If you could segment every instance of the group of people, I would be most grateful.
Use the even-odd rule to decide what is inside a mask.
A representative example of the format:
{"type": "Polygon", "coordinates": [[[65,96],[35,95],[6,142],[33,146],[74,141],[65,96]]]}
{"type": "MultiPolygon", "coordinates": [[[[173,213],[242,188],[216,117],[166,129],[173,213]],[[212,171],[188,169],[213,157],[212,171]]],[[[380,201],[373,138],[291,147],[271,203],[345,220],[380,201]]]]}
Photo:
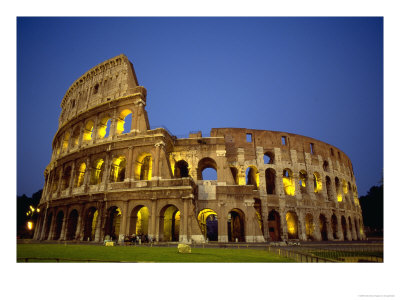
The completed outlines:
{"type": "Polygon", "coordinates": [[[136,244],[147,243],[152,242],[152,238],[147,235],[143,234],[131,234],[133,235],[129,235],[125,236],[124,242],[128,242],[136,244]]]}

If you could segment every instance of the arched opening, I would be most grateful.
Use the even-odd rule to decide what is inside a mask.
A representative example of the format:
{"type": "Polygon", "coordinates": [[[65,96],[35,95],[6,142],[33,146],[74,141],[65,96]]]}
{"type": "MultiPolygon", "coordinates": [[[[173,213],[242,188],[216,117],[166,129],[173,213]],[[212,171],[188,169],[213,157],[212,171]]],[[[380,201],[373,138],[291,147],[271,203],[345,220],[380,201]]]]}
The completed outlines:
{"type": "Polygon", "coordinates": [[[333,201],[334,199],[333,193],[331,180],[330,177],[326,176],[325,181],[326,179],[326,187],[328,199],[329,201],[333,201]]]}
{"type": "Polygon", "coordinates": [[[346,220],[344,216],[341,217],[341,222],[343,234],[344,239],[346,240],[350,240],[350,236],[349,238],[347,231],[347,227],[346,220]]]}
{"type": "Polygon", "coordinates": [[[120,114],[117,123],[117,127],[116,131],[117,135],[122,134],[128,133],[131,131],[132,123],[132,111],[128,109],[124,109],[120,114]]]}
{"type": "Polygon", "coordinates": [[[294,196],[295,192],[295,185],[294,183],[292,171],[289,169],[284,169],[283,172],[283,179],[282,177],[283,183],[284,191],[286,195],[294,196]]]}
{"type": "Polygon", "coordinates": [[[335,214],[333,214],[331,218],[331,224],[333,236],[334,239],[338,239],[339,238],[338,235],[338,223],[337,218],[335,214]]]}
{"type": "Polygon", "coordinates": [[[45,232],[44,235],[44,239],[47,240],[49,236],[51,225],[53,217],[53,213],[51,213],[47,216],[45,232]]]}
{"type": "Polygon", "coordinates": [[[83,161],[83,164],[82,162],[76,172],[75,181],[75,187],[79,187],[83,184],[84,180],[84,178],[86,170],[86,165],[83,161]]]}
{"type": "Polygon", "coordinates": [[[245,242],[244,227],[244,222],[245,216],[243,212],[239,209],[232,209],[228,214],[228,240],[231,242],[245,242]]]}
{"type": "Polygon", "coordinates": [[[346,200],[347,203],[349,203],[348,187],[347,182],[343,179],[341,183],[342,183],[342,187],[343,195],[346,200]]]}
{"type": "Polygon", "coordinates": [[[338,202],[342,202],[343,198],[341,189],[340,188],[340,182],[338,178],[339,177],[335,177],[335,187],[337,196],[337,200],[338,202]]]}
{"type": "Polygon", "coordinates": [[[71,177],[71,166],[69,166],[65,168],[64,173],[62,177],[61,188],[61,190],[65,190],[70,187],[69,186],[71,177]]]}
{"type": "Polygon", "coordinates": [[[264,164],[274,164],[274,154],[272,152],[268,151],[265,153],[264,154],[264,164]]]}
{"type": "Polygon", "coordinates": [[[73,131],[71,145],[72,148],[74,148],[78,147],[79,143],[80,132],[80,128],[78,125],[73,131]]]}
{"type": "Polygon", "coordinates": [[[94,241],[97,221],[98,215],[98,211],[96,208],[92,207],[88,209],[85,220],[84,233],[84,241],[94,241]]]}
{"type": "Polygon", "coordinates": [[[268,217],[268,222],[269,234],[272,241],[279,241],[280,239],[281,234],[280,225],[280,216],[278,212],[274,210],[273,210],[269,212],[268,217]]]}
{"type": "Polygon", "coordinates": [[[313,240],[314,238],[314,230],[315,228],[312,214],[308,213],[309,214],[306,214],[305,218],[306,236],[308,240],[313,240]]]}
{"type": "Polygon", "coordinates": [[[75,209],[69,214],[68,223],[66,237],[67,240],[74,240],[75,238],[78,221],[78,217],[79,217],[78,213],[76,209],[75,209]]]}
{"type": "Polygon", "coordinates": [[[129,234],[131,235],[135,235],[140,237],[141,241],[143,241],[147,240],[148,236],[149,216],[149,211],[147,207],[142,205],[136,207],[131,211],[130,220],[130,225],[129,234]]]}
{"type": "Polygon", "coordinates": [[[122,214],[122,213],[119,207],[113,206],[108,209],[105,230],[105,239],[109,239],[114,240],[118,240],[119,235],[121,218],[122,214]]]}
{"type": "Polygon", "coordinates": [[[211,158],[207,157],[201,159],[198,164],[198,173],[197,171],[198,180],[217,180],[217,165],[215,161],[211,158]]]}
{"type": "Polygon", "coordinates": [[[255,189],[259,190],[259,172],[255,166],[251,166],[247,168],[246,173],[246,185],[253,185],[255,189]]]}
{"type": "Polygon", "coordinates": [[[300,190],[302,194],[306,194],[307,192],[307,172],[303,170],[302,169],[299,173],[299,182],[300,190]]]}
{"type": "Polygon", "coordinates": [[[66,132],[64,136],[63,142],[62,145],[62,152],[66,152],[68,148],[70,136],[70,133],[68,132],[66,132]]]}
{"type": "Polygon", "coordinates": [[[175,178],[182,178],[189,177],[189,168],[188,163],[184,160],[180,160],[175,164],[174,173],[175,178]]]}
{"type": "Polygon", "coordinates": [[[123,182],[125,178],[126,162],[126,160],[124,156],[120,156],[115,158],[114,158],[111,165],[110,174],[110,181],[113,182],[123,182]]]}
{"type": "Polygon", "coordinates": [[[161,232],[160,239],[162,241],[179,241],[180,221],[180,212],[177,207],[176,208],[173,204],[168,206],[164,207],[160,215],[161,216],[160,223],[161,228],[160,229],[160,234],[161,232]]]}
{"type": "Polygon", "coordinates": [[[109,116],[104,116],[100,121],[98,125],[98,130],[97,137],[100,139],[108,137],[110,133],[111,117],[109,116]]]}
{"type": "Polygon", "coordinates": [[[324,161],[323,164],[323,170],[326,172],[330,171],[329,170],[329,163],[326,161],[324,161]]]}
{"type": "Polygon", "coordinates": [[[52,186],[51,190],[53,194],[54,193],[56,192],[58,188],[58,184],[61,176],[61,169],[55,171],[54,176],[52,182],[52,186]]]}
{"type": "Polygon", "coordinates": [[[198,213],[198,221],[203,235],[206,240],[211,241],[218,241],[218,221],[217,214],[214,210],[210,209],[204,209],[198,213]]]}
{"type": "Polygon", "coordinates": [[[286,213],[286,219],[288,235],[288,239],[298,239],[298,218],[296,213],[291,211],[290,211],[286,213]]]}
{"type": "Polygon", "coordinates": [[[61,211],[57,214],[56,218],[55,231],[54,230],[53,240],[58,240],[60,237],[63,223],[64,215],[63,211],[61,211]]]}
{"type": "Polygon", "coordinates": [[[327,220],[326,218],[322,213],[319,218],[319,224],[322,241],[323,240],[325,241],[328,240],[327,227],[327,220]]]}
{"type": "Polygon", "coordinates": [[[268,168],[265,173],[266,182],[266,186],[267,194],[276,194],[275,182],[276,180],[276,173],[274,169],[270,168],[268,168]]]}
{"type": "Polygon", "coordinates": [[[144,154],[139,155],[136,161],[135,174],[135,180],[151,180],[152,176],[152,158],[151,154],[147,153],[142,153],[144,154]]]}
{"type": "Polygon", "coordinates": [[[84,141],[88,141],[92,140],[93,137],[92,136],[94,124],[95,123],[91,120],[90,120],[86,123],[83,135],[83,139],[84,141]]]}
{"type": "Polygon", "coordinates": [[[104,169],[104,160],[102,159],[98,159],[96,160],[95,160],[92,166],[90,182],[90,185],[96,185],[101,183],[103,175],[104,169]]]}
{"type": "Polygon", "coordinates": [[[320,174],[318,172],[314,172],[313,176],[314,186],[314,193],[319,193],[322,189],[322,182],[320,174]]]}

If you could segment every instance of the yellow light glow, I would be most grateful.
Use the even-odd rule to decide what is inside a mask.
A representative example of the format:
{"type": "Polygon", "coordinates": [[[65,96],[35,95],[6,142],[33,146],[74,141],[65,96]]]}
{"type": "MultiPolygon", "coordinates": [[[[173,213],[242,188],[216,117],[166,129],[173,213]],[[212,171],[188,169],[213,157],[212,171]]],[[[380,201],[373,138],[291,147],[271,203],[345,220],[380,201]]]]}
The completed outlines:
{"type": "Polygon", "coordinates": [[[343,198],[341,194],[338,194],[337,196],[337,200],[338,202],[342,202],[343,198]]]}
{"type": "Polygon", "coordinates": [[[83,183],[85,173],[86,169],[86,164],[84,163],[82,163],[79,168],[78,173],[78,174],[77,180],[76,187],[80,187],[83,183]]]}
{"type": "Polygon", "coordinates": [[[294,235],[297,233],[297,224],[295,216],[294,217],[293,213],[288,212],[286,215],[287,229],[289,234],[294,235]]]}
{"type": "Polygon", "coordinates": [[[104,117],[101,121],[99,126],[98,133],[98,138],[104,138],[106,134],[107,128],[107,123],[110,118],[108,117],[104,117]]]}
{"type": "Polygon", "coordinates": [[[33,228],[33,223],[30,221],[28,221],[27,224],[27,228],[30,230],[34,229],[33,228]]]}
{"type": "Polygon", "coordinates": [[[238,181],[239,185],[246,185],[246,180],[245,176],[239,176],[238,174],[238,181]]]}
{"type": "Polygon", "coordinates": [[[314,178],[314,192],[317,193],[321,191],[322,189],[322,181],[320,176],[319,173],[316,172],[313,174],[314,178]]]}
{"type": "Polygon", "coordinates": [[[343,192],[345,194],[349,193],[348,192],[348,187],[346,183],[347,182],[343,180],[342,182],[343,192]]]}
{"type": "Polygon", "coordinates": [[[37,212],[40,212],[40,209],[38,207],[37,212]]]}
{"type": "Polygon", "coordinates": [[[141,153],[143,154],[139,155],[136,161],[135,166],[135,180],[151,180],[152,176],[152,158],[151,154],[147,153],[141,153]],[[144,165],[147,159],[148,163],[148,166],[145,166],[142,171],[142,169],[143,163],[144,165]],[[144,168],[147,167],[148,169],[144,168]]]}
{"type": "Polygon", "coordinates": [[[88,121],[85,127],[84,133],[83,136],[83,140],[88,141],[92,139],[92,135],[94,124],[94,122],[90,120],[91,121],[88,121]]]}
{"type": "MultiPolygon", "coordinates": [[[[131,113],[133,112],[128,109],[126,109],[122,111],[117,122],[117,127],[116,132],[117,130],[117,134],[120,134],[124,132],[125,128],[125,119],[129,114],[133,114],[131,113]]],[[[133,119],[132,117],[132,121],[133,123],[133,119]]]]}
{"type": "Polygon", "coordinates": [[[35,208],[31,206],[30,205],[30,209],[32,210],[33,213],[35,210],[35,208]]]}
{"type": "Polygon", "coordinates": [[[290,178],[283,177],[283,181],[284,189],[285,193],[288,195],[294,196],[295,192],[295,186],[293,180],[290,178]]]}

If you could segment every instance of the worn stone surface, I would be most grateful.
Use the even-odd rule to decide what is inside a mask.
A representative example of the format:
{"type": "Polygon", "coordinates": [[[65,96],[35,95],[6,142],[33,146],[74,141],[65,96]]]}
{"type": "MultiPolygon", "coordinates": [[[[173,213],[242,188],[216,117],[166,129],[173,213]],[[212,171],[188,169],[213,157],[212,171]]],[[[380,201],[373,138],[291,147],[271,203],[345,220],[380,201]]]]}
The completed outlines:
{"type": "Polygon", "coordinates": [[[40,206],[40,213],[34,239],[104,241],[106,237],[115,242],[140,237],[140,241],[178,241],[186,243],[211,241],[226,242],[253,242],[295,240],[351,240],[364,239],[362,216],[351,161],[341,150],[324,142],[291,133],[240,128],[213,128],[209,137],[202,137],[202,132],[190,133],[187,138],[177,138],[163,128],[150,129],[146,109],[146,89],[139,85],[133,66],[123,54],[97,65],[75,81],[62,99],[59,126],[52,143],[53,149],[51,160],[45,171],[45,183],[40,206]],[[218,180],[203,179],[204,169],[215,169],[218,180]],[[129,114],[133,117],[130,125],[126,122],[129,114]]]}

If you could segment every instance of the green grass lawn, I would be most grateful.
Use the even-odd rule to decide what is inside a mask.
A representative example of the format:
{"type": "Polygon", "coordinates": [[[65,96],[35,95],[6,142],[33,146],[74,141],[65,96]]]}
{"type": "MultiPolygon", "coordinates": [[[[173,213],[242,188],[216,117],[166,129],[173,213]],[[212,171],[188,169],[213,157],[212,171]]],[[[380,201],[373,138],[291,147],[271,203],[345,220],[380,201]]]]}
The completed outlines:
{"type": "MultiPolygon", "coordinates": [[[[281,257],[262,249],[237,249],[192,248],[192,253],[188,254],[179,254],[176,247],[144,247],[124,246],[109,247],[94,245],[70,245],[48,244],[17,244],[17,261],[22,262],[25,257],[45,258],[58,258],[62,261],[64,259],[68,261],[91,259],[89,260],[112,261],[137,262],[293,262],[293,260],[281,257]]],[[[38,261],[43,262],[43,260],[38,261]]]]}

